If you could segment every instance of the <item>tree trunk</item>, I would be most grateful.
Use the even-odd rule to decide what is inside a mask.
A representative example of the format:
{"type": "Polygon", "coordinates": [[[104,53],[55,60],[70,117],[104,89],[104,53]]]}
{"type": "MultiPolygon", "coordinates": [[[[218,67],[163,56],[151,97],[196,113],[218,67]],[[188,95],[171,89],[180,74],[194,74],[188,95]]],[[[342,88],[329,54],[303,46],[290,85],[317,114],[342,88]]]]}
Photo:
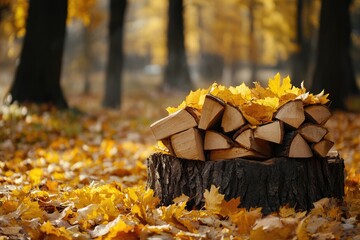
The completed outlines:
{"type": "Polygon", "coordinates": [[[258,58],[257,57],[257,45],[255,33],[255,18],[254,14],[255,8],[255,4],[254,0],[250,0],[249,7],[249,21],[250,25],[249,42],[249,50],[250,70],[251,73],[250,78],[250,82],[256,82],[257,80],[258,63],[257,62],[258,58]]]}
{"type": "Polygon", "coordinates": [[[292,83],[296,86],[300,86],[302,81],[307,82],[309,64],[310,60],[311,45],[310,40],[305,35],[304,27],[305,28],[304,24],[307,24],[309,16],[304,13],[305,8],[309,8],[310,4],[308,0],[298,0],[297,3],[296,30],[297,34],[296,39],[297,48],[298,46],[297,52],[294,53],[292,57],[292,77],[291,75],[292,83]]]}
{"type": "Polygon", "coordinates": [[[167,58],[167,64],[165,69],[164,80],[164,88],[169,89],[190,90],[192,86],[189,72],[185,50],[184,39],[184,31],[183,8],[183,0],[169,0],[168,17],[167,42],[167,47],[168,51],[167,58]]]}
{"type": "Polygon", "coordinates": [[[108,59],[106,72],[105,89],[105,94],[103,102],[103,106],[113,108],[119,107],[121,103],[121,88],[122,81],[121,77],[123,65],[123,39],[124,21],[126,9],[127,1],[125,0],[110,0],[110,8],[109,35],[108,40],[109,38],[108,59]]]}
{"type": "Polygon", "coordinates": [[[312,92],[320,92],[323,88],[327,92],[329,92],[332,100],[331,107],[335,109],[345,109],[344,99],[351,94],[357,94],[358,90],[356,83],[352,62],[349,52],[350,44],[350,31],[351,33],[349,6],[350,6],[351,0],[341,0],[336,1],[328,0],[322,0],[318,46],[316,67],[312,87],[312,92]]]}
{"type": "Polygon", "coordinates": [[[61,72],[63,51],[65,36],[67,12],[67,0],[30,0],[28,15],[26,26],[26,33],[23,45],[20,59],[20,63],[16,71],[15,79],[11,87],[10,92],[13,101],[23,102],[46,103],[51,103],[61,108],[65,108],[68,106],[61,89],[60,84],[60,78],[61,72]]]}
{"type": "Polygon", "coordinates": [[[299,210],[310,210],[313,206],[313,202],[325,197],[334,197],[342,200],[344,193],[344,161],[339,158],[321,158],[301,159],[278,157],[263,161],[257,161],[238,158],[230,160],[210,161],[195,161],[180,159],[167,154],[155,153],[147,159],[148,177],[147,186],[155,191],[156,195],[161,198],[161,204],[166,205],[171,204],[174,198],[184,194],[190,197],[189,208],[201,208],[203,204],[203,193],[213,185],[220,187],[220,193],[225,194],[225,200],[240,197],[241,201],[240,207],[250,208],[255,207],[262,207],[263,213],[267,214],[277,210],[286,204],[299,210]]]}

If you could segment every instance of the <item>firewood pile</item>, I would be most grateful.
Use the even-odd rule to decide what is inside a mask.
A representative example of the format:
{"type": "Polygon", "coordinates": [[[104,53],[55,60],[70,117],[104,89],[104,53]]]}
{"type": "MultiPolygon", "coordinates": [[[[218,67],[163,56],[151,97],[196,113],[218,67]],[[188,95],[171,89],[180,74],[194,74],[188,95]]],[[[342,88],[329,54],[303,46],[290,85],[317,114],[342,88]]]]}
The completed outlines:
{"type": "Polygon", "coordinates": [[[299,88],[292,86],[289,77],[281,79],[278,73],[274,78],[270,79],[267,87],[263,87],[257,82],[253,88],[247,87],[244,83],[236,87],[227,88],[215,83],[208,89],[201,89],[190,93],[178,108],[168,108],[169,115],[153,123],[150,128],[163,150],[178,158],[193,160],[208,160],[213,161],[240,158],[249,159],[264,160],[274,157],[302,158],[325,157],[335,144],[327,138],[328,130],[324,125],[331,115],[328,105],[328,95],[323,93],[316,95],[307,92],[303,85],[299,88]]]}

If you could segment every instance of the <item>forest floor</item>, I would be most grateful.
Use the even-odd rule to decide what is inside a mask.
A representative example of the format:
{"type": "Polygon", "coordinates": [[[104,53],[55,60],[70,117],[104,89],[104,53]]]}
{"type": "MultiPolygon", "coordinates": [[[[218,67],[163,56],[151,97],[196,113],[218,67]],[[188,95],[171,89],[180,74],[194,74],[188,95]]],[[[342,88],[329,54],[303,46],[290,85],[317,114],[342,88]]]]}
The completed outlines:
{"type": "Polygon", "coordinates": [[[297,212],[293,209],[285,206],[278,211],[265,217],[260,213],[260,209],[237,209],[238,200],[225,201],[215,187],[205,194],[206,209],[189,211],[185,209],[187,198],[183,196],[174,200],[174,204],[167,207],[157,205],[159,200],[153,194],[152,190],[145,188],[147,178],[146,167],[146,159],[154,150],[155,141],[148,127],[154,121],[166,115],[165,106],[178,105],[183,95],[157,94],[148,93],[126,95],[122,110],[103,110],[98,105],[100,98],[94,96],[71,98],[70,105],[81,106],[81,110],[59,111],[48,106],[33,106],[3,105],[0,109],[0,233],[0,239],[87,239],[91,238],[108,239],[196,239],[360,239],[360,114],[337,112],[327,124],[341,156],[346,160],[346,195],[342,204],[333,199],[323,199],[315,203],[315,208],[308,212],[297,212]]]}

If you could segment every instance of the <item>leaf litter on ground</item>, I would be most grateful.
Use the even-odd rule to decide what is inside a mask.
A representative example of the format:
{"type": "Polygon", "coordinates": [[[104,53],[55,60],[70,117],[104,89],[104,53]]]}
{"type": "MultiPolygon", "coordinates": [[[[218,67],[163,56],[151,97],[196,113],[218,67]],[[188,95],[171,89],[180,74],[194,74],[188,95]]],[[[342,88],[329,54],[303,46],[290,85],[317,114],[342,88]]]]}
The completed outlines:
{"type": "Polygon", "coordinates": [[[198,210],[188,210],[185,205],[189,199],[184,195],[175,199],[171,206],[158,206],[159,200],[151,189],[146,189],[146,159],[153,151],[154,140],[148,128],[149,123],[158,118],[158,112],[152,113],[140,107],[156,109],[156,105],[138,104],[138,114],[147,112],[146,118],[129,118],[125,116],[137,116],[134,112],[102,110],[91,114],[81,114],[71,111],[59,111],[49,106],[20,106],[16,104],[2,106],[0,112],[0,239],[170,239],[174,238],[181,239],[357,239],[360,233],[360,133],[359,114],[337,112],[327,125],[330,129],[330,134],[346,163],[346,194],[344,202],[326,198],[314,203],[314,209],[308,212],[298,212],[284,205],[278,212],[263,217],[260,208],[250,209],[237,208],[241,198],[225,201],[217,186],[213,186],[204,193],[205,208],[198,210]]]}

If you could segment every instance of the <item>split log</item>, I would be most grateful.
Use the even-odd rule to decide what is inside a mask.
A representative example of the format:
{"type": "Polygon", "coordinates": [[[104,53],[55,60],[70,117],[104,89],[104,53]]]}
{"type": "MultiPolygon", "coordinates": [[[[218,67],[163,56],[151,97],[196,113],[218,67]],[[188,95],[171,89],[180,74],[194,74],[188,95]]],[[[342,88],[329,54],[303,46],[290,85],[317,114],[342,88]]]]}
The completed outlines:
{"type": "Polygon", "coordinates": [[[241,112],[238,108],[228,104],[226,104],[222,119],[221,126],[224,132],[226,133],[234,131],[238,129],[243,126],[246,122],[241,112]]]}
{"type": "Polygon", "coordinates": [[[222,114],[224,110],[225,106],[225,103],[220,99],[214,96],[208,94],[205,98],[204,104],[202,108],[201,114],[198,127],[200,129],[206,130],[209,129],[214,126],[217,122],[221,121],[222,114]]]}
{"type": "Polygon", "coordinates": [[[284,131],[282,122],[278,121],[276,121],[263,125],[257,127],[254,132],[254,137],[257,138],[268,141],[273,142],[279,144],[281,143],[283,139],[284,131]]]}
{"type": "Polygon", "coordinates": [[[311,105],[306,107],[304,111],[305,111],[305,115],[308,120],[312,122],[314,122],[321,125],[325,124],[328,119],[333,115],[327,106],[318,104],[319,105],[311,105]]]}
{"type": "Polygon", "coordinates": [[[329,131],[325,128],[317,124],[307,123],[301,126],[298,131],[305,140],[316,143],[320,141],[328,132],[329,131]]]}
{"type": "Polygon", "coordinates": [[[150,126],[151,130],[152,130],[153,134],[157,140],[161,140],[168,137],[172,135],[180,132],[197,126],[197,122],[193,115],[187,110],[189,109],[180,109],[180,110],[168,116],[157,121],[150,126]]]}
{"type": "Polygon", "coordinates": [[[303,104],[304,103],[300,100],[294,100],[296,101],[291,101],[287,103],[280,107],[274,117],[276,119],[280,120],[289,126],[290,126],[297,129],[304,121],[305,119],[303,104]]]}
{"type": "Polygon", "coordinates": [[[185,131],[171,136],[170,140],[171,142],[172,149],[176,156],[180,158],[196,160],[205,160],[205,157],[203,147],[203,139],[200,130],[196,128],[192,128],[185,131]]]}
{"type": "Polygon", "coordinates": [[[224,135],[218,132],[213,131],[209,130],[210,131],[206,131],[205,135],[204,144],[204,150],[209,150],[224,149],[228,149],[232,147],[233,145],[233,143],[231,139],[224,135]]]}
{"type": "Polygon", "coordinates": [[[290,131],[292,132],[287,132],[284,137],[283,143],[281,145],[277,145],[276,150],[275,156],[287,157],[292,158],[309,158],[313,156],[313,153],[310,147],[303,137],[296,131],[290,131]]]}
{"type": "Polygon", "coordinates": [[[326,139],[323,139],[323,140],[313,145],[312,147],[317,154],[322,157],[325,157],[333,146],[334,144],[335,143],[331,141],[326,139]]]}
{"type": "Polygon", "coordinates": [[[241,146],[247,149],[252,150],[261,154],[264,156],[271,156],[271,147],[270,142],[257,138],[254,137],[254,131],[248,126],[242,127],[239,131],[234,134],[234,138],[235,142],[239,144],[241,146]]]}
{"type": "Polygon", "coordinates": [[[184,194],[190,197],[188,204],[188,209],[204,207],[203,193],[213,185],[220,187],[219,192],[224,194],[226,201],[240,196],[241,202],[239,207],[249,208],[254,207],[262,207],[263,213],[268,214],[278,210],[281,206],[288,205],[299,210],[310,210],[313,206],[313,202],[325,197],[331,197],[342,199],[344,195],[344,161],[339,158],[319,158],[299,159],[279,157],[263,161],[254,161],[240,158],[218,161],[190,161],[159,153],[155,153],[147,159],[148,180],[147,187],[154,189],[155,193],[161,200],[161,205],[171,205],[174,198],[184,194]]]}

